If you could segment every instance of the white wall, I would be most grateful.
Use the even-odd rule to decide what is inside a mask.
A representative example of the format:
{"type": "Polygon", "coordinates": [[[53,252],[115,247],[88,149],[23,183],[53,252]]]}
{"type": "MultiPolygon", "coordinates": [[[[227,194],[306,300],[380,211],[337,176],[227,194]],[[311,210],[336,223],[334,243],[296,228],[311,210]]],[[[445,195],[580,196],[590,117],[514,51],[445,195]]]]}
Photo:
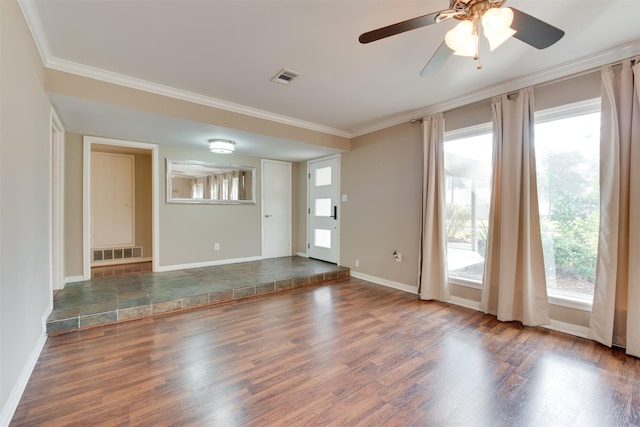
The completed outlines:
{"type": "Polygon", "coordinates": [[[49,257],[50,214],[49,197],[50,191],[49,126],[50,105],[44,90],[44,69],[17,3],[11,0],[2,0],[0,4],[0,261],[0,410],[0,425],[7,423],[15,408],[32,367],[44,341],[43,316],[47,315],[51,298],[49,257]]]}

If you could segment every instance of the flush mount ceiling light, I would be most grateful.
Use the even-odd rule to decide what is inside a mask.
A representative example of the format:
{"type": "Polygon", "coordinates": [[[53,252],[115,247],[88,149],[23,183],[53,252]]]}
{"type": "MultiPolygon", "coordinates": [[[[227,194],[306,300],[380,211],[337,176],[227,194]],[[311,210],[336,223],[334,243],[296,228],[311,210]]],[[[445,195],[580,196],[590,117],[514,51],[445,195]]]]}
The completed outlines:
{"type": "Polygon", "coordinates": [[[445,40],[431,57],[421,72],[420,76],[430,76],[435,74],[444,64],[451,54],[473,57],[477,62],[477,69],[481,68],[479,61],[479,24],[481,24],[484,35],[489,41],[491,52],[505,41],[512,37],[538,49],[545,49],[560,40],[564,35],[564,31],[519,10],[514,8],[502,7],[507,0],[450,0],[449,9],[442,10],[383,27],[361,34],[359,38],[360,43],[365,44],[398,34],[452,19],[460,21],[455,28],[446,33],[445,40]]]}
{"type": "Polygon", "coordinates": [[[222,139],[208,139],[209,145],[209,149],[212,153],[223,154],[230,154],[234,153],[235,149],[235,142],[230,140],[222,139]]]}

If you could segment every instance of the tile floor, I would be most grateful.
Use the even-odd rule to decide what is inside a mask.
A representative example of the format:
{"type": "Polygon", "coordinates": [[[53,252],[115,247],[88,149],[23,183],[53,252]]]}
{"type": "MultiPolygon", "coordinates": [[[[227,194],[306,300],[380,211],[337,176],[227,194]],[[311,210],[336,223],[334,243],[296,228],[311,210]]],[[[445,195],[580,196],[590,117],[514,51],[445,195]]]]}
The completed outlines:
{"type": "Polygon", "coordinates": [[[316,283],[349,278],[350,272],[348,268],[306,258],[294,256],[241,263],[156,273],[148,271],[123,272],[119,276],[103,272],[90,280],[68,284],[55,294],[53,310],[47,321],[47,333],[51,335],[111,323],[151,316],[156,314],[202,306],[316,283]]]}

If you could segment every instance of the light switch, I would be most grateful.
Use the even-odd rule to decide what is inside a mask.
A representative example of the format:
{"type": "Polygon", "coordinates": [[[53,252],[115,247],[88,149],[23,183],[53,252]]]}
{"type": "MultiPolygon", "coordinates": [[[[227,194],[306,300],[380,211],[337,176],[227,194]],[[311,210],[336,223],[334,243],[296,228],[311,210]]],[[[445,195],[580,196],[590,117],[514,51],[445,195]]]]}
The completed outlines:
{"type": "Polygon", "coordinates": [[[347,194],[342,194],[341,198],[342,202],[347,202],[348,198],[347,194]]]}

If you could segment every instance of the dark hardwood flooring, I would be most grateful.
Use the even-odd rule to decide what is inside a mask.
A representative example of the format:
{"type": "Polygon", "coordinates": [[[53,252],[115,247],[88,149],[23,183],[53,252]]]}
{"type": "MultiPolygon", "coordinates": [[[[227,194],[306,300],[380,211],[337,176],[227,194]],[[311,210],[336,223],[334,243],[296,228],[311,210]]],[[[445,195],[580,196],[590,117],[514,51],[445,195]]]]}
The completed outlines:
{"type": "Polygon", "coordinates": [[[617,349],[610,349],[590,341],[544,329],[499,322],[494,317],[443,303],[417,301],[416,296],[353,279],[342,283],[294,289],[286,292],[57,336],[48,339],[12,421],[11,426],[114,426],[127,425],[232,426],[361,425],[366,426],[449,425],[472,426],[617,426],[640,425],[640,361],[617,349]]]}
{"type": "Polygon", "coordinates": [[[148,272],[152,272],[152,264],[151,260],[146,262],[132,263],[112,265],[102,266],[95,266],[91,268],[91,278],[113,277],[131,274],[148,272]]]}

